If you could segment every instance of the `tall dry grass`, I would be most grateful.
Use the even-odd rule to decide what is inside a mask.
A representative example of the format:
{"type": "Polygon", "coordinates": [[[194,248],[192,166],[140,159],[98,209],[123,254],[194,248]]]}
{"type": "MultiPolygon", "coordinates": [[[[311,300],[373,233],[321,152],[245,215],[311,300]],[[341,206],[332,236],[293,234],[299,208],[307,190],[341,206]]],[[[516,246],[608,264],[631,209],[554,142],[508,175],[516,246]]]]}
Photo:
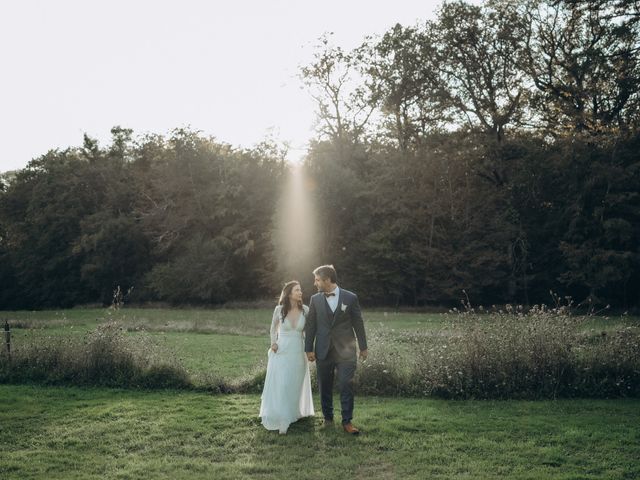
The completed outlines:
{"type": "Polygon", "coordinates": [[[157,388],[185,388],[191,385],[189,375],[176,357],[155,343],[149,336],[138,335],[134,338],[127,335],[123,327],[116,322],[106,322],[80,338],[65,336],[38,337],[14,350],[9,358],[5,352],[0,358],[0,382],[11,383],[30,383],[89,385],[119,387],[157,388]]]}
{"type": "Polygon", "coordinates": [[[504,311],[485,313],[470,309],[464,312],[453,311],[449,316],[449,322],[436,332],[382,333],[372,339],[372,352],[377,352],[358,369],[356,381],[361,392],[368,393],[455,398],[478,398],[482,399],[584,397],[607,398],[611,397],[640,396],[640,328],[627,326],[615,331],[601,332],[584,328],[589,317],[571,315],[569,308],[536,306],[527,311],[520,307],[507,306],[504,311]]]}

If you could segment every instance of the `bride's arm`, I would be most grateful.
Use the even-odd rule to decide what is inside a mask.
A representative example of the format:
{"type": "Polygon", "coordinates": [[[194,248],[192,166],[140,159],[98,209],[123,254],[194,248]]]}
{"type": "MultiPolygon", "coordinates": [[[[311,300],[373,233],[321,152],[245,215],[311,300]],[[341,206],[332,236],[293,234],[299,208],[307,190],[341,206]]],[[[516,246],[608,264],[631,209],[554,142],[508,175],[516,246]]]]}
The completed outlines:
{"type": "Polygon", "coordinates": [[[303,328],[302,334],[302,338],[305,339],[306,337],[306,323],[308,316],[309,311],[309,307],[307,305],[303,305],[303,315],[305,319],[305,328],[303,328]]]}
{"type": "Polygon", "coordinates": [[[270,329],[270,333],[271,347],[274,352],[278,350],[277,342],[278,336],[278,332],[280,320],[280,307],[276,305],[273,315],[270,329]]]}

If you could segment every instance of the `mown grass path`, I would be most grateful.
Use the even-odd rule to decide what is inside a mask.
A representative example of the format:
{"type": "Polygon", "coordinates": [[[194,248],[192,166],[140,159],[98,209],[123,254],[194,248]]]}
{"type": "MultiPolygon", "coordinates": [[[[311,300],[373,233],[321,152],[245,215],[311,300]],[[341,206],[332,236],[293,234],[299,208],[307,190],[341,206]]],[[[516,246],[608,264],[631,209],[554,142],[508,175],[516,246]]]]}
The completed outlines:
{"type": "Polygon", "coordinates": [[[336,428],[323,429],[320,415],[294,424],[286,436],[264,430],[258,421],[259,395],[212,395],[194,392],[120,390],[0,385],[0,479],[205,479],[244,478],[277,479],[407,478],[616,479],[640,478],[640,400],[477,401],[458,401],[356,397],[356,419],[364,434],[351,438],[336,428]]]}

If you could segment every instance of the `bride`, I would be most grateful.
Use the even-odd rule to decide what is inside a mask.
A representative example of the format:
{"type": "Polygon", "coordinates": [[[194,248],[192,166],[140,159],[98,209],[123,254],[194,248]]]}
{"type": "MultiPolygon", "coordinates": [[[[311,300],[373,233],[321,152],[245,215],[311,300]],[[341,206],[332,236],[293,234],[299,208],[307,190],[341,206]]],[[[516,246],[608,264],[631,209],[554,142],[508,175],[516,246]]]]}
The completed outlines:
{"type": "Polygon", "coordinates": [[[268,352],[268,360],[266,376],[261,400],[260,415],[264,427],[269,430],[279,430],[279,434],[285,434],[290,424],[303,417],[314,415],[308,361],[304,352],[304,341],[303,334],[308,307],[302,303],[302,291],[298,281],[290,281],[284,286],[277,306],[274,311],[270,330],[271,346],[268,352]]]}

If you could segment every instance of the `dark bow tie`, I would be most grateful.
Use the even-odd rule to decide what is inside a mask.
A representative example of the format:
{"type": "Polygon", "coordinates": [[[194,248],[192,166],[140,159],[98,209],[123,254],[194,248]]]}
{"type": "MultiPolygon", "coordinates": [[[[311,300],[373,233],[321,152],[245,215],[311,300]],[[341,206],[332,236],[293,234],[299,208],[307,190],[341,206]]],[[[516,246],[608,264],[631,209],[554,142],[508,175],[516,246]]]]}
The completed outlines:
{"type": "Polygon", "coordinates": [[[327,298],[337,295],[334,293],[324,293],[325,297],[327,298]]]}

